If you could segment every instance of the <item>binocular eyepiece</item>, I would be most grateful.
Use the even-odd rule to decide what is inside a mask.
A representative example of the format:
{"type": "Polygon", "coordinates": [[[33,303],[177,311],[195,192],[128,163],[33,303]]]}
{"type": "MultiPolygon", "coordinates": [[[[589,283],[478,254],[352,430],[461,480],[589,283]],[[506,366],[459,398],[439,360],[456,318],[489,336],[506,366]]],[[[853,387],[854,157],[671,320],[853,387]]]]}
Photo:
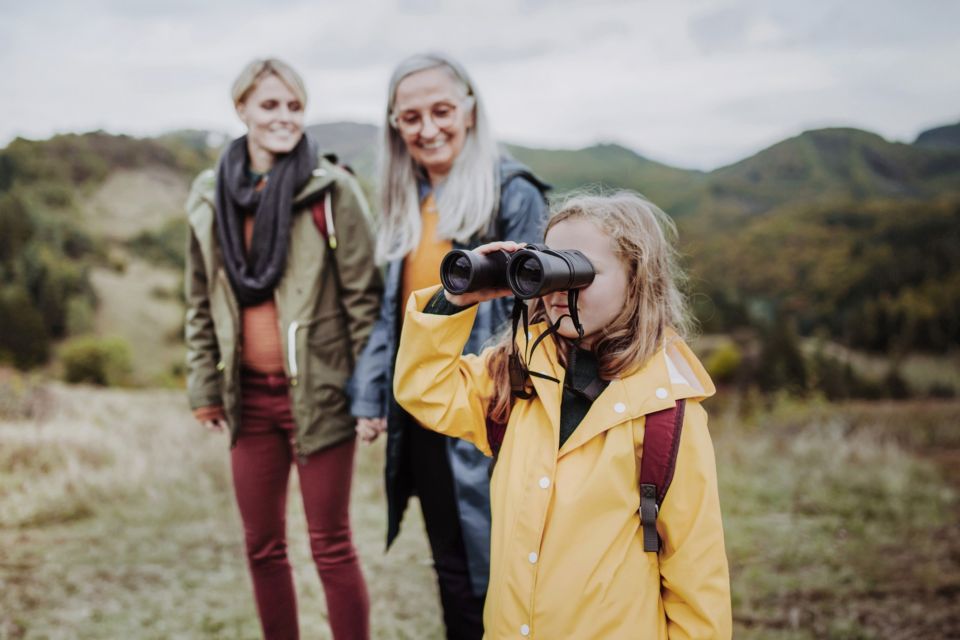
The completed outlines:
{"type": "Polygon", "coordinates": [[[515,296],[521,299],[528,299],[543,296],[556,291],[575,289],[585,287],[593,281],[595,273],[592,263],[578,250],[553,250],[544,245],[528,245],[523,249],[512,253],[497,251],[482,255],[472,251],[456,249],[448,252],[441,264],[441,281],[446,290],[456,295],[491,288],[510,288],[515,296]]]}

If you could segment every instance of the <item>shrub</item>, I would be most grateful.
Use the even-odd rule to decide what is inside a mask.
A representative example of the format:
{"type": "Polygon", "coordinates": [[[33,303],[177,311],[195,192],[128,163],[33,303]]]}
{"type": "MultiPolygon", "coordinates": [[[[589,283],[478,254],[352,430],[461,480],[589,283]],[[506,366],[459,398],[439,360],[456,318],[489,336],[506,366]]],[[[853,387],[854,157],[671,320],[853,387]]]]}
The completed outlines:
{"type": "Polygon", "coordinates": [[[73,203],[74,186],[60,182],[44,182],[38,184],[34,188],[39,199],[42,203],[50,207],[62,209],[70,207],[73,203]]]}
{"type": "Polygon", "coordinates": [[[34,232],[34,223],[21,199],[15,195],[4,193],[0,195],[0,265],[10,264],[18,257],[34,232]]]}
{"type": "Polygon", "coordinates": [[[957,393],[955,388],[949,384],[941,382],[935,382],[929,386],[927,393],[928,393],[929,397],[934,398],[948,399],[956,397],[957,393]]]}
{"type": "Polygon", "coordinates": [[[706,358],[705,366],[712,379],[716,382],[721,383],[731,382],[735,379],[743,361],[743,355],[741,351],[735,343],[731,341],[725,341],[720,345],[706,358]]]}
{"type": "Polygon", "coordinates": [[[92,290],[86,270],[82,265],[64,258],[50,246],[39,246],[24,256],[23,280],[27,288],[31,292],[35,307],[43,314],[45,324],[50,334],[56,337],[64,337],[67,332],[67,311],[68,301],[76,296],[85,296],[92,299],[92,290]]]}
{"type": "Polygon", "coordinates": [[[50,338],[43,315],[34,305],[26,291],[17,286],[8,286],[0,290],[0,325],[3,329],[0,333],[0,362],[10,362],[19,369],[24,370],[44,363],[48,359],[50,338]]]}
{"type": "Polygon", "coordinates": [[[806,364],[799,347],[798,336],[790,321],[777,317],[761,334],[761,352],[757,377],[757,381],[761,389],[768,392],[783,389],[796,394],[801,394],[806,391],[808,374],[806,364]]]}
{"type": "Polygon", "coordinates": [[[79,295],[74,295],[67,300],[66,309],[66,323],[68,335],[79,335],[93,331],[95,314],[94,305],[89,296],[79,295]]]}
{"type": "Polygon", "coordinates": [[[129,241],[128,245],[133,253],[161,266],[168,266],[178,269],[182,269],[185,259],[185,246],[184,239],[187,235],[187,221],[182,218],[177,218],[170,221],[158,230],[145,230],[129,241]]]}
{"type": "Polygon", "coordinates": [[[88,383],[106,386],[113,386],[127,382],[132,369],[128,344],[121,338],[115,337],[101,338],[88,336],[72,340],[64,346],[61,355],[64,368],[64,379],[71,383],[88,383]]]}

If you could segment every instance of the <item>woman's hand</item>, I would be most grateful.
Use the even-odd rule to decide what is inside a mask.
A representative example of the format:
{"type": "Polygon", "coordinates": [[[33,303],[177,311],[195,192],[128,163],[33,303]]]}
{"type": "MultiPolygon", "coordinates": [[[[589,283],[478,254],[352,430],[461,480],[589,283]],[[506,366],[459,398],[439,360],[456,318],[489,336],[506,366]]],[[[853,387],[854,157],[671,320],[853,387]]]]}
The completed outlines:
{"type": "MultiPolygon", "coordinates": [[[[495,289],[484,289],[457,295],[444,290],[444,295],[449,302],[462,307],[466,307],[473,304],[502,297],[514,295],[509,287],[495,289]]],[[[520,243],[512,241],[496,241],[479,246],[471,251],[483,255],[497,251],[515,252],[525,247],[527,243],[520,243]]]]}
{"type": "Polygon", "coordinates": [[[202,426],[208,430],[214,432],[223,432],[228,431],[228,427],[227,423],[225,419],[213,419],[211,420],[205,420],[201,421],[202,426]]]}
{"type": "Polygon", "coordinates": [[[364,418],[362,417],[357,419],[356,430],[357,436],[363,441],[367,443],[371,443],[375,441],[379,435],[386,430],[386,417],[364,418]]]}
{"type": "Polygon", "coordinates": [[[207,430],[213,432],[228,432],[229,428],[223,408],[218,405],[211,405],[202,407],[194,410],[193,413],[196,420],[207,430]]]}

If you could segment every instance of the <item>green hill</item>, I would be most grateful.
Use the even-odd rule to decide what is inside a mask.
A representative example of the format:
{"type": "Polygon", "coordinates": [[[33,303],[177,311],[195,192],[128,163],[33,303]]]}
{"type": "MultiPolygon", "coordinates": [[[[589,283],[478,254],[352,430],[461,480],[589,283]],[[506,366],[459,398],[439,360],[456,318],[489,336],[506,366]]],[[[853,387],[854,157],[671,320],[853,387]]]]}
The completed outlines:
{"type": "Polygon", "coordinates": [[[889,142],[874,134],[858,129],[838,129],[809,131],[768,148],[749,158],[710,173],[699,213],[706,214],[708,209],[726,222],[737,222],[748,216],[764,213],[789,202],[824,202],[850,199],[857,200],[873,198],[928,198],[947,192],[960,192],[960,153],[919,148],[911,145],[889,142]]]}
{"type": "Polygon", "coordinates": [[[379,141],[379,129],[373,125],[348,122],[336,122],[310,125],[306,129],[319,143],[322,148],[336,153],[340,161],[350,166],[359,174],[369,179],[375,170],[376,146],[379,141]]]}
{"type": "Polygon", "coordinates": [[[512,145],[507,148],[514,157],[530,166],[537,174],[550,183],[558,195],[581,187],[625,188],[639,191],[665,208],[682,202],[705,181],[706,173],[676,168],[647,159],[622,146],[614,144],[601,144],[577,150],[558,150],[536,149],[512,145]]]}
{"type": "Polygon", "coordinates": [[[167,342],[178,334],[182,316],[178,293],[184,236],[182,207],[192,175],[213,162],[214,152],[198,140],[207,138],[205,133],[177,133],[155,139],[138,139],[96,132],[80,135],[60,135],[44,141],[17,139],[0,151],[0,320],[0,361],[26,368],[47,362],[53,345],[70,338],[89,334],[125,336],[134,369],[132,381],[157,382],[183,359],[167,342]],[[144,261],[151,256],[170,266],[162,266],[144,261]]]}
{"type": "Polygon", "coordinates": [[[712,301],[710,314],[704,314],[710,329],[727,330],[737,325],[791,318],[802,335],[824,334],[849,346],[884,352],[903,353],[916,349],[943,351],[960,346],[960,220],[960,197],[926,200],[869,199],[813,204],[798,202],[781,206],[765,216],[750,219],[732,233],[700,234],[685,244],[697,289],[712,301]]]}
{"type": "MultiPolygon", "coordinates": [[[[874,350],[951,349],[960,345],[960,265],[955,247],[960,246],[960,150],[944,143],[958,124],[925,132],[914,145],[891,143],[874,134],[856,129],[817,129],[783,141],[737,163],[709,172],[691,171],[655,162],[617,144],[602,144],[572,151],[508,146],[509,151],[555,187],[554,195],[580,187],[629,188],[642,192],[676,218],[681,229],[681,248],[691,272],[701,320],[706,330],[725,331],[786,318],[804,335],[823,334],[850,346],[874,350]]],[[[0,152],[0,318],[8,330],[0,341],[0,359],[27,367],[48,361],[51,344],[82,334],[122,335],[130,342],[136,380],[150,382],[175,374],[179,361],[179,282],[185,229],[182,208],[189,182],[200,169],[214,165],[224,135],[186,129],[148,140],[97,133],[57,136],[46,141],[15,140],[0,152]]],[[[332,123],[309,127],[321,144],[353,166],[370,194],[378,129],[370,124],[332,123]]]]}
{"type": "Polygon", "coordinates": [[[955,150],[960,149],[960,123],[956,123],[927,130],[919,134],[914,143],[917,146],[932,149],[955,150]]]}

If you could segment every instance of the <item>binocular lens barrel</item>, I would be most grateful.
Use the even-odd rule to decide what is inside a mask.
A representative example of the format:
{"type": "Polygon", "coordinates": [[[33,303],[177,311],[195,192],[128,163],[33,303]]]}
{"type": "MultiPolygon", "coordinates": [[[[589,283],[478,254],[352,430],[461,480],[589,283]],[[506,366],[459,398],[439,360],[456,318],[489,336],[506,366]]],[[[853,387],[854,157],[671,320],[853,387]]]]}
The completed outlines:
{"type": "Polygon", "coordinates": [[[555,291],[567,290],[585,287],[593,281],[595,274],[592,263],[578,250],[562,250],[538,249],[523,249],[513,254],[509,263],[507,277],[509,286],[517,297],[524,299],[539,297],[555,291]]]}
{"type": "Polygon", "coordinates": [[[518,259],[515,265],[509,265],[513,267],[508,273],[508,282],[512,284],[518,295],[523,298],[531,296],[539,289],[539,286],[543,279],[543,268],[541,264],[534,254],[532,254],[518,259]]]}
{"type": "Polygon", "coordinates": [[[461,249],[449,251],[441,263],[441,281],[446,291],[457,295],[478,290],[509,287],[517,298],[526,299],[543,296],[551,292],[585,287],[593,281],[595,274],[593,266],[583,253],[576,250],[552,250],[542,245],[530,245],[524,249],[511,254],[504,251],[498,251],[484,255],[461,249]]]}
{"type": "Polygon", "coordinates": [[[458,294],[490,288],[507,288],[506,268],[509,256],[506,252],[498,251],[484,255],[477,254],[472,251],[455,249],[447,253],[442,262],[440,272],[443,288],[453,294],[458,294]]]}

